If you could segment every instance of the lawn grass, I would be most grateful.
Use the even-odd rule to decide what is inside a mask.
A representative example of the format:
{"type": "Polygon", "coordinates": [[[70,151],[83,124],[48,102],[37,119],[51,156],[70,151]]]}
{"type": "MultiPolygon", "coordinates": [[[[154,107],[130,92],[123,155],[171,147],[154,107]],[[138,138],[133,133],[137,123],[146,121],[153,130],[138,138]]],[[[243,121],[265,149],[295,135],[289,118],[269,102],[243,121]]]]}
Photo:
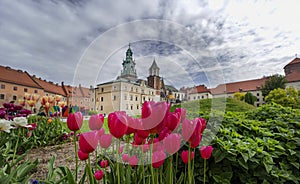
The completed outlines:
{"type": "MultiPolygon", "coordinates": [[[[80,130],[82,132],[89,132],[90,130],[88,123],[88,120],[84,120],[82,126],[80,130]]],[[[104,118],[104,122],[103,127],[104,128],[106,133],[110,133],[109,132],[107,121],[107,118],[104,118]]],[[[66,122],[61,122],[63,123],[63,127],[64,125],[68,130],[67,124],[66,122]]]]}

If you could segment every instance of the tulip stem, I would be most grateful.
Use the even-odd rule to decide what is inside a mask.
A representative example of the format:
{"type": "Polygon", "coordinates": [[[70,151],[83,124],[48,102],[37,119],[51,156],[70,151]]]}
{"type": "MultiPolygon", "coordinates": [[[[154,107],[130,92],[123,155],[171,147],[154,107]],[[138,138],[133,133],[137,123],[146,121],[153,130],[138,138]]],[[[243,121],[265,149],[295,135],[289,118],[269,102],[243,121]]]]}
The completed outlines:
{"type": "Polygon", "coordinates": [[[76,165],[75,172],[75,180],[77,184],[78,174],[78,157],[77,150],[76,135],[76,131],[74,131],[74,142],[75,156],[76,165]]]}
{"type": "Polygon", "coordinates": [[[169,161],[170,159],[169,172],[170,172],[169,177],[170,177],[169,180],[170,184],[174,183],[173,182],[173,177],[172,179],[173,175],[172,177],[173,172],[172,174],[172,168],[173,170],[172,166],[173,158],[172,160],[173,156],[171,154],[169,161]]]}
{"type": "Polygon", "coordinates": [[[189,145],[188,154],[188,183],[191,184],[192,183],[191,178],[192,177],[191,174],[191,152],[190,147],[189,145]]]}
{"type": "Polygon", "coordinates": [[[94,183],[94,179],[91,166],[90,161],[90,155],[88,158],[88,166],[90,178],[89,176],[90,180],[91,178],[90,184],[93,184],[94,183]]]}
{"type": "Polygon", "coordinates": [[[13,165],[14,161],[16,154],[18,146],[20,134],[20,127],[18,127],[18,135],[17,140],[14,151],[12,162],[13,165]]]}
{"type": "Polygon", "coordinates": [[[204,159],[204,178],[203,183],[205,184],[206,180],[206,159],[204,159]]]}
{"type": "Polygon", "coordinates": [[[175,176],[174,180],[175,178],[175,184],[177,180],[176,176],[177,174],[177,170],[178,158],[178,151],[176,154],[176,159],[175,172],[175,176]]]}
{"type": "Polygon", "coordinates": [[[152,183],[155,183],[154,173],[152,163],[152,158],[153,144],[153,139],[152,137],[152,141],[150,145],[150,160],[151,160],[150,164],[151,162],[150,167],[152,178],[152,183]]]}
{"type": "Polygon", "coordinates": [[[116,152],[116,162],[117,166],[116,164],[117,168],[117,183],[120,184],[120,176],[119,165],[119,161],[118,148],[120,147],[120,143],[118,139],[117,141],[117,142],[116,146],[117,144],[116,152]]]}

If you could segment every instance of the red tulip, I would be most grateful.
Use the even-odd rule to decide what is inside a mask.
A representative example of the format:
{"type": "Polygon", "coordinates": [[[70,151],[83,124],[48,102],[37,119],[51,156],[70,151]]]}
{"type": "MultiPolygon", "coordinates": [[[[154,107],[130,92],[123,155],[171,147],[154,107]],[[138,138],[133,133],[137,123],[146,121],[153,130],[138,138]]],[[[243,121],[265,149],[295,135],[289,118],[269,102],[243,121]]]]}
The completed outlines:
{"type": "Polygon", "coordinates": [[[131,167],[135,167],[138,163],[138,159],[136,155],[134,155],[130,157],[129,160],[129,164],[131,167]]]}
{"type": "Polygon", "coordinates": [[[173,112],[175,113],[168,113],[167,122],[167,126],[169,130],[173,131],[177,129],[179,125],[180,119],[180,113],[178,112],[179,113],[173,112]]]}
{"type": "Polygon", "coordinates": [[[174,112],[177,113],[179,113],[180,118],[180,122],[184,119],[186,118],[186,109],[182,108],[176,108],[174,112]]]}
{"type": "Polygon", "coordinates": [[[152,167],[154,168],[158,168],[162,166],[164,162],[164,161],[166,158],[166,154],[162,151],[157,151],[153,153],[152,158],[152,167]]]}
{"type": "Polygon", "coordinates": [[[100,162],[100,166],[103,168],[104,168],[108,167],[109,163],[108,160],[103,160],[100,162]]]}
{"type": "MultiPolygon", "coordinates": [[[[188,150],[183,150],[185,151],[182,151],[181,155],[182,161],[186,164],[187,164],[189,160],[188,159],[188,150]]],[[[195,152],[191,151],[190,156],[190,161],[194,159],[194,153],[195,152]]]]}
{"type": "Polygon", "coordinates": [[[128,127],[126,133],[126,135],[131,135],[129,134],[135,133],[138,125],[137,124],[138,119],[133,118],[129,116],[127,118],[128,127]]]}
{"type": "Polygon", "coordinates": [[[161,141],[164,139],[166,138],[164,137],[166,137],[172,132],[167,128],[169,127],[166,127],[159,133],[158,140],[161,141]]]}
{"type": "Polygon", "coordinates": [[[97,170],[94,174],[95,179],[97,180],[101,180],[103,178],[104,174],[102,170],[97,170]]]}
{"type": "Polygon", "coordinates": [[[200,120],[199,122],[197,118],[192,121],[188,120],[189,119],[185,119],[183,120],[182,129],[182,135],[185,141],[189,142],[193,148],[197,147],[200,143],[201,137],[201,126],[200,120]]]}
{"type": "Polygon", "coordinates": [[[167,153],[171,155],[177,152],[180,148],[180,143],[181,143],[180,139],[180,135],[178,134],[171,134],[165,138],[163,142],[167,153]]]}
{"type": "Polygon", "coordinates": [[[129,155],[127,154],[123,154],[122,157],[123,162],[129,162],[129,155]]]}
{"type": "Polygon", "coordinates": [[[84,160],[88,159],[89,155],[90,154],[82,152],[79,148],[78,152],[78,156],[80,160],[84,160]]]}
{"type": "Polygon", "coordinates": [[[85,153],[89,153],[93,152],[96,148],[98,144],[98,141],[96,132],[85,132],[81,134],[79,140],[79,146],[81,151],[85,153]]]}
{"type": "Polygon", "coordinates": [[[203,133],[206,127],[206,120],[203,118],[196,118],[196,119],[200,125],[201,129],[200,130],[201,135],[203,133]]]}
{"type": "Polygon", "coordinates": [[[151,102],[145,101],[142,107],[142,123],[144,130],[150,130],[151,133],[158,133],[164,128],[164,124],[166,120],[167,116],[167,112],[169,111],[170,106],[171,105],[165,102],[159,102],[149,101],[151,102]]]}
{"type": "Polygon", "coordinates": [[[127,131],[128,126],[127,125],[127,115],[123,112],[116,112],[109,114],[108,119],[108,124],[109,130],[112,135],[117,138],[122,138],[125,134],[127,131]]]}
{"type": "Polygon", "coordinates": [[[100,146],[103,148],[107,148],[111,145],[112,141],[112,135],[110,134],[105,134],[101,136],[99,142],[100,142],[100,146]]]}
{"type": "Polygon", "coordinates": [[[105,132],[104,128],[99,128],[101,129],[97,131],[97,134],[99,137],[105,134],[105,132]]]}
{"type": "Polygon", "coordinates": [[[200,150],[201,157],[204,159],[209,159],[211,156],[213,149],[213,147],[211,146],[202,146],[200,150]]]}
{"type": "Polygon", "coordinates": [[[97,114],[99,115],[93,115],[89,118],[89,122],[88,120],[90,130],[100,130],[103,125],[104,120],[104,116],[101,114],[97,114]]]}
{"type": "Polygon", "coordinates": [[[140,145],[144,143],[145,139],[144,139],[140,137],[139,137],[137,133],[135,133],[134,136],[134,144],[136,145],[140,145]]]}
{"type": "Polygon", "coordinates": [[[82,112],[75,112],[77,113],[72,113],[68,115],[67,121],[67,125],[70,130],[72,131],[76,131],[80,129],[82,125],[83,121],[83,117],[81,113],[82,112]]]}

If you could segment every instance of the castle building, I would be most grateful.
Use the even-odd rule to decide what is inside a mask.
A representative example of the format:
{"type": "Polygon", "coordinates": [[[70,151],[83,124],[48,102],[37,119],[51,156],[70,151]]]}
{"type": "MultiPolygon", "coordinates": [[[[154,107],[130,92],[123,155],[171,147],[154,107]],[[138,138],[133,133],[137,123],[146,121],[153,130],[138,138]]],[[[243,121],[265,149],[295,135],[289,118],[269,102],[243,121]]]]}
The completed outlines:
{"type": "Polygon", "coordinates": [[[284,70],[287,82],[287,87],[293,86],[295,89],[300,90],[300,58],[295,57],[297,58],[294,59],[284,67],[284,70]]]}
{"type": "Polygon", "coordinates": [[[122,66],[121,75],[116,78],[116,80],[111,81],[99,84],[97,86],[95,89],[95,110],[103,114],[107,114],[114,111],[126,111],[127,114],[135,116],[140,114],[142,105],[146,101],[160,101],[160,95],[161,81],[159,75],[159,69],[155,61],[153,63],[149,70],[150,75],[148,78],[148,80],[138,79],[136,72],[135,66],[136,64],[133,58],[133,53],[129,44],[129,47],[126,52],[126,59],[123,60],[122,66]]]}

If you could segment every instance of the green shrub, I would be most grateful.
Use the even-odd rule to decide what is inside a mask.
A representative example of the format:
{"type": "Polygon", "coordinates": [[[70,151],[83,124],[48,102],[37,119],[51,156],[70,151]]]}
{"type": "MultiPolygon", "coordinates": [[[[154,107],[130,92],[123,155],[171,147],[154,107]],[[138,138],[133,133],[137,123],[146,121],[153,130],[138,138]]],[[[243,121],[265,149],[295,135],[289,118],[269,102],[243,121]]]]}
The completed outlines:
{"type": "MultiPolygon", "coordinates": [[[[214,148],[212,159],[207,160],[209,169],[208,176],[209,183],[300,183],[300,171],[299,173],[300,163],[300,111],[274,104],[268,104],[260,107],[253,111],[243,113],[231,112],[227,112],[217,135],[212,144],[214,148]]],[[[196,183],[201,183],[203,177],[201,172],[196,172],[203,170],[203,161],[199,156],[195,157],[195,179],[196,183]]],[[[209,134],[211,128],[209,124],[205,134],[209,134]]]]}

